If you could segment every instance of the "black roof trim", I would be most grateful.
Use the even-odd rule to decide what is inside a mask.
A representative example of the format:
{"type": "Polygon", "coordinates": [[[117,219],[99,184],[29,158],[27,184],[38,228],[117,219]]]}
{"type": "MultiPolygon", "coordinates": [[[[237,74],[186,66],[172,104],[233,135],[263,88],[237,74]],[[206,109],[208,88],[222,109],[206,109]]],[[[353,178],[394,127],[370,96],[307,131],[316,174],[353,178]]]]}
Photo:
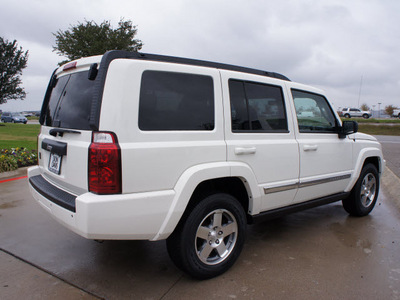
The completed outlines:
{"type": "Polygon", "coordinates": [[[117,58],[121,58],[140,59],[144,60],[165,62],[182,64],[207,67],[228,70],[247,73],[270,77],[279,79],[287,81],[290,81],[290,79],[283,75],[278,73],[243,67],[232,65],[200,60],[177,57],[152,54],[136,52],[129,52],[123,51],[116,50],[112,51],[106,52],[104,56],[108,62],[117,58]]]}
{"type": "Polygon", "coordinates": [[[226,64],[200,60],[169,56],[151,54],[136,52],[130,52],[118,50],[113,50],[105,53],[102,58],[100,65],[98,74],[95,80],[94,88],[95,92],[91,108],[90,121],[90,125],[93,130],[99,130],[99,121],[104,84],[109,65],[112,60],[120,58],[146,60],[181,64],[214,68],[247,73],[279,79],[281,80],[290,81],[290,79],[283,75],[278,73],[265,71],[249,68],[226,64]]]}

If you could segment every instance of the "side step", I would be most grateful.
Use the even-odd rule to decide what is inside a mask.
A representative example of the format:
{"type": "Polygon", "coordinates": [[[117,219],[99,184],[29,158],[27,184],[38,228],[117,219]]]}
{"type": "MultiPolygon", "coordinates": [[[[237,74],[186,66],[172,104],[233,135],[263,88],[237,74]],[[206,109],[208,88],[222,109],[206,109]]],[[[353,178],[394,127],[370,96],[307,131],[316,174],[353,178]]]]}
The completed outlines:
{"type": "Polygon", "coordinates": [[[248,223],[251,224],[258,223],[276,218],[278,218],[288,214],[298,212],[307,209],[316,207],[335,202],[339,201],[348,197],[349,193],[344,192],[336,194],[316,199],[301,203],[296,204],[289,206],[271,210],[252,216],[248,216],[248,223]]]}

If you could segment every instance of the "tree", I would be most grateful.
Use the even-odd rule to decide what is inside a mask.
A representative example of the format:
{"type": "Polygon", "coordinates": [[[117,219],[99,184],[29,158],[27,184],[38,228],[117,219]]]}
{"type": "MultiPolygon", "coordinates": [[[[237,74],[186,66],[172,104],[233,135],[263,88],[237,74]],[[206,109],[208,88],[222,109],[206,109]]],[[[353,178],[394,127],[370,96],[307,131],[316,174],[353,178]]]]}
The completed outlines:
{"type": "Polygon", "coordinates": [[[390,116],[392,116],[394,109],[396,109],[398,108],[392,105],[389,105],[385,107],[385,113],[390,116]]]}
{"type": "Polygon", "coordinates": [[[25,92],[23,87],[20,86],[22,83],[20,76],[22,74],[22,70],[27,66],[28,56],[28,51],[23,52],[22,47],[18,47],[17,41],[10,42],[0,37],[0,104],[6,103],[9,100],[15,100],[19,99],[23,100],[26,96],[26,92],[25,92]]]}
{"type": "Polygon", "coordinates": [[[360,109],[363,111],[369,111],[370,109],[370,107],[365,103],[361,105],[360,109]]]}
{"type": "Polygon", "coordinates": [[[62,56],[66,57],[70,60],[74,60],[83,57],[97,55],[101,55],[110,50],[115,50],[138,51],[143,47],[142,41],[134,38],[137,32],[137,29],[130,20],[126,21],[121,19],[118,24],[118,29],[113,29],[109,21],[104,21],[99,25],[93,21],[85,21],[85,23],[78,23],[78,25],[72,26],[66,31],[58,30],[56,34],[52,33],[56,38],[56,46],[53,46],[53,51],[62,56]]]}

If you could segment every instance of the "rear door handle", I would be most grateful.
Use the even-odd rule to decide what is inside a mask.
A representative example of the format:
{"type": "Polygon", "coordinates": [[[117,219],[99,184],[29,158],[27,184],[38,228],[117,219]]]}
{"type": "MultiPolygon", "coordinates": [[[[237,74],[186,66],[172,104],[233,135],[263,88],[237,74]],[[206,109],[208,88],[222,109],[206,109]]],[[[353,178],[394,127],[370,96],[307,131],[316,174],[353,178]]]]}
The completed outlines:
{"type": "Polygon", "coordinates": [[[256,148],[254,147],[236,147],[234,150],[235,154],[238,155],[255,154],[256,152],[256,148]]]}
{"type": "Polygon", "coordinates": [[[303,148],[304,151],[316,151],[318,149],[318,145],[304,145],[303,148]]]}

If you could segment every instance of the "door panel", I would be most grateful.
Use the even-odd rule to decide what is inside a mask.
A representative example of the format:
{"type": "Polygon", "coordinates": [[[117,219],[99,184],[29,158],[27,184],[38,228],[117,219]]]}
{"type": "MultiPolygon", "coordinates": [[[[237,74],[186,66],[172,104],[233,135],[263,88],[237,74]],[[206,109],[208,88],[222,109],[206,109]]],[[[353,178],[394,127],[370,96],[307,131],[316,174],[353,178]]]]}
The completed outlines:
{"type": "Polygon", "coordinates": [[[314,199],[336,193],[343,192],[349,182],[352,171],[352,149],[353,141],[348,138],[339,139],[337,132],[337,127],[339,122],[328,101],[321,95],[292,88],[291,92],[293,96],[293,100],[297,123],[296,137],[299,145],[300,159],[300,168],[299,189],[294,201],[296,203],[314,199]]]}
{"type": "Polygon", "coordinates": [[[228,161],[243,163],[251,168],[255,176],[262,195],[262,199],[257,211],[251,212],[254,213],[288,205],[292,202],[296,194],[299,171],[299,154],[298,145],[294,135],[293,123],[287,113],[290,109],[283,100],[287,95],[281,81],[269,78],[262,79],[258,76],[245,75],[241,78],[237,73],[220,70],[223,84],[225,114],[225,137],[227,145],[227,157],[228,161]]]}

